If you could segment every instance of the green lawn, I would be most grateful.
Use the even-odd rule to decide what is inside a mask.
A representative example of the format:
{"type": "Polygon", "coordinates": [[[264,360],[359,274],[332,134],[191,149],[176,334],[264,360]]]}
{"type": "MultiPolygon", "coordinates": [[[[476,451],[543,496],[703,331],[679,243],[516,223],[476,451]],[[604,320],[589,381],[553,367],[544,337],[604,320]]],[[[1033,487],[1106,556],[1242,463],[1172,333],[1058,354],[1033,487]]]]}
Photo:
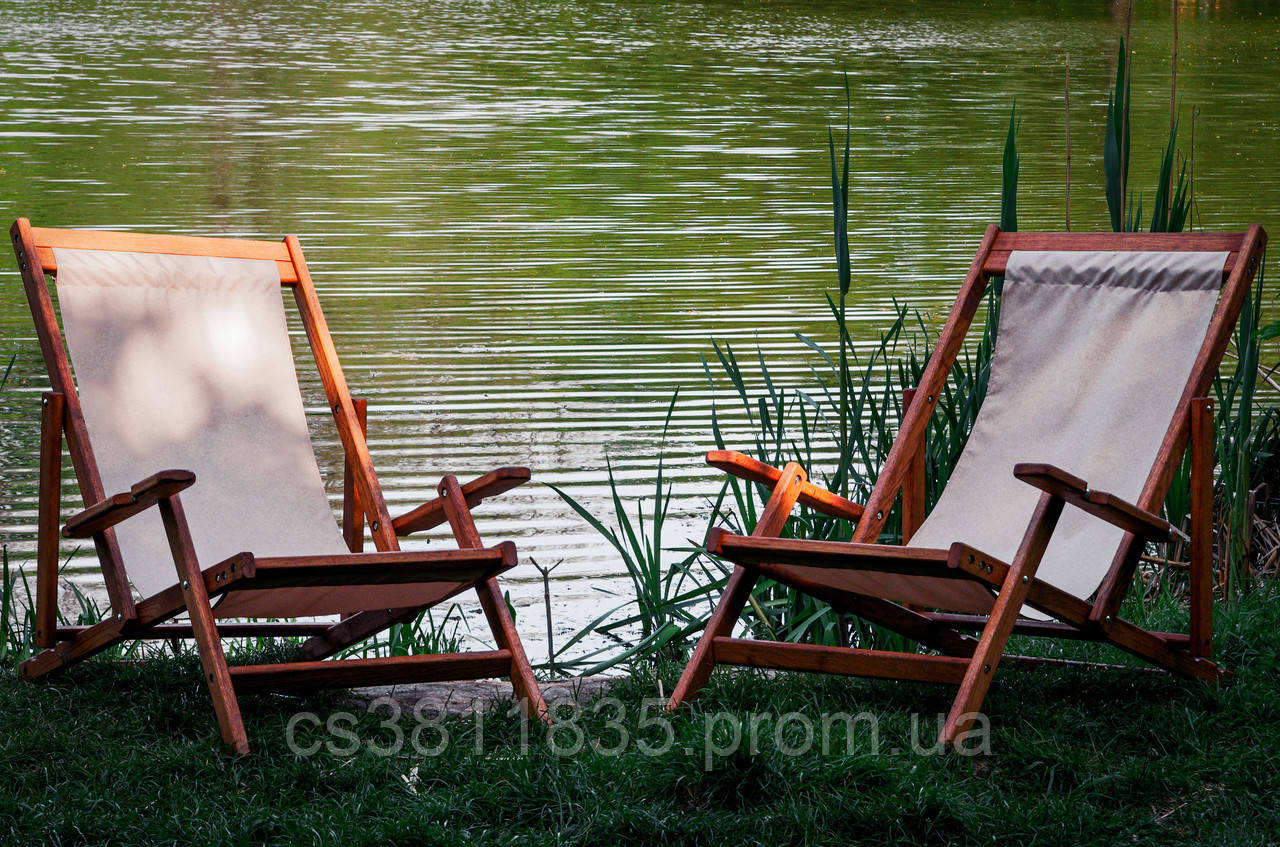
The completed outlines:
{"type": "Polygon", "coordinates": [[[671,688],[678,668],[637,669],[634,676],[551,735],[536,727],[522,745],[520,722],[503,715],[452,719],[420,728],[413,714],[401,715],[402,750],[387,756],[368,749],[394,745],[385,707],[371,716],[339,694],[313,698],[245,697],[245,717],[255,754],[242,760],[223,756],[197,665],[186,657],[137,665],[90,662],[50,684],[25,684],[8,672],[0,681],[0,706],[6,730],[0,744],[6,790],[0,797],[0,842],[16,844],[298,843],[321,844],[517,843],[522,844],[921,844],[990,843],[994,837],[1024,844],[1267,844],[1280,840],[1280,597],[1268,588],[1219,613],[1219,656],[1236,674],[1217,688],[1146,673],[1003,670],[988,701],[990,755],[923,755],[912,751],[912,712],[920,713],[926,745],[950,699],[945,687],[797,675],[717,674],[696,707],[642,727],[641,702],[671,688]],[[868,713],[851,726],[832,722],[829,749],[803,749],[806,723],[819,735],[824,715],[868,713]],[[299,711],[337,720],[335,735],[306,717],[294,720],[296,748],[321,747],[313,756],[290,752],[285,730],[299,711]],[[728,753],[734,721],[743,722],[743,745],[728,753]],[[747,750],[745,737],[754,721],[758,751],[747,750]],[[344,723],[341,712],[360,712],[354,723],[344,723]]]}

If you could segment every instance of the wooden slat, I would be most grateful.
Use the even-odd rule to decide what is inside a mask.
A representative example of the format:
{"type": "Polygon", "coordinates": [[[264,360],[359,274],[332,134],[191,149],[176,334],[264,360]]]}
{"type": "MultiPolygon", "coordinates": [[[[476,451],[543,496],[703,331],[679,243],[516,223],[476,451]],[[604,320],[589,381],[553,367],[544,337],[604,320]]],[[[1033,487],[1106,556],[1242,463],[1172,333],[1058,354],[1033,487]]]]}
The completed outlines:
{"type": "Polygon", "coordinates": [[[1168,522],[1149,512],[1110,493],[1090,489],[1085,481],[1049,464],[1039,463],[1019,463],[1014,466],[1014,475],[1019,479],[1056,496],[1088,513],[1124,530],[1154,541],[1167,541],[1173,537],[1172,527],[1168,522]]]}
{"type": "Polygon", "coordinates": [[[132,486],[129,492],[116,494],[93,505],[69,519],[63,529],[63,536],[69,538],[88,538],[158,503],[165,498],[181,491],[195,483],[195,475],[188,470],[172,469],[158,472],[132,486]]]}
{"type": "MultiPolygon", "coordinates": [[[[1020,618],[1014,625],[1014,634],[1072,640],[1095,641],[1106,640],[1097,629],[1084,629],[1061,622],[1020,618]]],[[[926,612],[925,615],[931,620],[943,625],[957,629],[975,631],[983,629],[989,621],[988,616],[934,612],[926,612]]],[[[1187,645],[1191,638],[1185,633],[1153,632],[1152,634],[1174,645],[1187,645]]]]}
{"type": "MultiPolygon", "coordinates": [[[[365,610],[345,618],[307,640],[302,646],[301,654],[307,659],[318,660],[329,658],[347,647],[364,640],[394,624],[413,622],[425,607],[421,606],[411,606],[386,609],[365,610]]],[[[471,588],[470,584],[459,584],[456,588],[439,599],[438,603],[446,601],[471,588]]]]}
{"type": "Polygon", "coordinates": [[[64,408],[63,395],[50,391],[42,396],[37,537],[37,580],[34,645],[43,648],[53,647],[56,642],[58,577],[60,559],[59,550],[59,532],[61,493],[61,470],[64,408]]]}
{"type": "Polygon", "coordinates": [[[73,640],[61,643],[51,649],[44,650],[19,665],[19,674],[23,679],[32,680],[63,669],[74,663],[90,657],[124,640],[127,625],[133,621],[112,618],[88,628],[73,640]]]}
{"type": "Polygon", "coordinates": [[[381,585],[444,582],[477,583],[516,565],[516,550],[513,542],[505,541],[494,547],[464,550],[401,551],[390,553],[365,553],[327,556],[255,557],[255,578],[237,583],[236,590],[267,590],[285,587],[381,585]]]}
{"type": "Polygon", "coordinates": [[[721,664],[811,672],[956,684],[961,681],[970,660],[963,658],[847,648],[717,637],[714,641],[714,659],[721,664]]]}
{"type": "Polygon", "coordinates": [[[883,572],[910,575],[934,576],[942,578],[969,578],[969,574],[957,568],[947,568],[948,551],[835,541],[812,541],[799,539],[740,536],[715,527],[708,534],[707,550],[739,564],[770,564],[883,572]]]}
{"type": "MultiPolygon", "coordinates": [[[[137,606],[138,612],[136,626],[130,629],[128,634],[132,637],[139,637],[138,632],[173,617],[185,609],[185,598],[179,585],[176,584],[138,602],[137,606]]],[[[206,593],[211,597],[217,597],[231,589],[242,579],[252,579],[256,570],[253,555],[241,552],[234,555],[202,571],[206,593]]]]}
{"type": "Polygon", "coordinates": [[[230,668],[231,679],[237,693],[281,692],[299,692],[323,689],[506,677],[510,669],[511,653],[507,649],[463,654],[419,655],[333,661],[311,661],[270,665],[238,666],[230,668]]]}
{"type": "MultiPolygon", "coordinates": [[[[218,631],[221,638],[238,638],[307,637],[326,631],[331,623],[287,622],[267,621],[263,622],[219,622],[218,631]]],[[[129,637],[142,640],[189,639],[194,638],[193,627],[189,624],[162,624],[129,632],[129,637]]],[[[74,625],[57,627],[56,636],[59,641],[68,641],[79,637],[93,628],[89,626],[74,625]]]]}
{"type": "Polygon", "coordinates": [[[1215,429],[1213,399],[1197,398],[1191,405],[1190,446],[1190,572],[1189,576],[1190,634],[1190,652],[1197,657],[1212,655],[1213,599],[1213,516],[1214,507],[1213,486],[1215,429]]]}
{"type": "Polygon", "coordinates": [[[1150,251],[1221,252],[1238,250],[1246,233],[1198,232],[1179,233],[1113,232],[1002,232],[996,238],[992,248],[993,252],[1018,250],[1033,251],[1150,251]]]}
{"type": "MultiPolygon", "coordinates": [[[[921,438],[920,442],[911,456],[903,479],[901,497],[901,544],[906,545],[924,521],[926,501],[926,447],[925,438],[921,438]]],[[[902,394],[902,409],[905,417],[915,399],[916,389],[903,389],[902,394]]]]}
{"type": "Polygon", "coordinates": [[[1224,274],[1231,272],[1238,251],[1244,238],[1244,233],[1086,233],[1000,232],[983,267],[984,274],[1003,275],[1006,270],[1009,253],[1015,250],[1028,251],[1136,251],[1227,252],[1231,254],[1224,269],[1224,274]]]}
{"type": "Polygon", "coordinates": [[[1103,625],[1107,642],[1133,655],[1138,656],[1187,678],[1214,682],[1222,677],[1223,671],[1210,659],[1194,656],[1184,650],[1176,649],[1173,643],[1158,634],[1141,628],[1119,617],[1103,625]]]}
{"type": "MultiPolygon", "coordinates": [[[[735,476],[773,488],[781,478],[782,471],[737,451],[717,451],[707,452],[706,463],[735,476]]],[[[806,479],[801,486],[798,502],[827,515],[855,522],[860,518],[864,510],[862,506],[812,483],[806,479]]]]}
{"type": "MultiPolygon", "coordinates": [[[[487,473],[462,485],[461,489],[468,507],[475,507],[485,499],[508,491],[528,481],[532,475],[527,467],[506,466],[487,473]]],[[[404,536],[440,525],[447,521],[444,498],[437,497],[394,519],[393,525],[397,535],[404,536]]]]}
{"type": "Polygon", "coordinates": [[[267,260],[275,260],[283,284],[297,283],[297,277],[285,242],[260,241],[220,237],[183,236],[142,233],[60,229],[32,227],[41,266],[46,273],[57,273],[57,268],[53,248],[60,248],[140,253],[153,253],[267,260]]]}
{"type": "MultiPolygon", "coordinates": [[[[343,536],[349,550],[354,553],[363,552],[363,533],[365,522],[365,514],[360,504],[358,488],[355,483],[355,471],[350,458],[344,456],[344,464],[342,486],[343,495],[342,526],[343,536]]],[[[352,397],[353,403],[362,433],[367,438],[367,401],[363,398],[352,397]]]]}

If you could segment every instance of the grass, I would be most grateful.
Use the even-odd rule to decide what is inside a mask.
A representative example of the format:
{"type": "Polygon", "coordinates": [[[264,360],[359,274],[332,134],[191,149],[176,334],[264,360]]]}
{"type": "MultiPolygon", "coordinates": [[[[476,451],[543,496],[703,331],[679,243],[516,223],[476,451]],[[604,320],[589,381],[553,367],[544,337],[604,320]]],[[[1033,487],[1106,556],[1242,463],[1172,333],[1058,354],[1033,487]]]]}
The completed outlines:
{"type": "MultiPolygon", "coordinates": [[[[1236,675],[1217,688],[1156,675],[1056,670],[1001,672],[986,707],[991,721],[991,754],[974,758],[920,755],[912,751],[912,713],[920,713],[927,733],[951,698],[947,687],[826,677],[718,672],[698,703],[671,718],[671,751],[651,757],[630,743],[619,756],[596,752],[590,742],[614,748],[620,730],[658,744],[664,732],[640,727],[641,702],[671,688],[678,666],[645,667],[610,692],[616,700],[586,706],[577,720],[586,749],[561,756],[536,726],[522,751],[520,724],[502,713],[486,718],[478,747],[474,718],[444,720],[452,742],[437,756],[317,753],[295,756],[283,740],[290,717],[304,709],[323,717],[351,707],[340,698],[245,697],[245,719],[256,754],[240,760],[223,757],[197,662],[186,656],[133,665],[92,661],[47,684],[21,683],[6,670],[0,680],[0,704],[8,730],[0,739],[0,840],[6,843],[603,844],[638,842],[680,844],[954,844],[999,841],[1076,844],[1266,844],[1280,828],[1280,647],[1272,636],[1280,625],[1280,599],[1271,591],[1255,591],[1219,614],[1220,653],[1236,675]],[[879,723],[878,750],[873,750],[868,721],[832,735],[831,751],[789,755],[774,742],[780,716],[795,711],[818,724],[825,713],[866,711],[879,723]],[[749,727],[755,715],[759,749],[705,758],[707,727],[722,729],[735,719],[749,727]]],[[[350,731],[382,746],[394,741],[382,711],[370,716],[361,710],[350,731]]],[[[567,722],[554,740],[563,748],[576,740],[567,722]]]]}

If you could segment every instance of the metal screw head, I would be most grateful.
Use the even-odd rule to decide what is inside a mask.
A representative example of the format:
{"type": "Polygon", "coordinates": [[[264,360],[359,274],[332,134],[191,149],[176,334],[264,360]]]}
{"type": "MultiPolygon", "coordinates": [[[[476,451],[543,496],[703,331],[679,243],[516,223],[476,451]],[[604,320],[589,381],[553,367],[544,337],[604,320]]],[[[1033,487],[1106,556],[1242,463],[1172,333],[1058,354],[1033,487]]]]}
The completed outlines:
{"type": "Polygon", "coordinates": [[[971,555],[968,556],[968,562],[971,564],[975,562],[975,556],[971,554],[971,555]]]}
{"type": "Polygon", "coordinates": [[[190,588],[190,584],[189,581],[185,580],[182,583],[182,588],[185,590],[190,588]]]}
{"type": "Polygon", "coordinates": [[[877,511],[875,516],[877,520],[879,520],[883,519],[883,512],[881,511],[877,511]]]}
{"type": "Polygon", "coordinates": [[[928,395],[927,398],[927,402],[932,403],[934,402],[934,395],[928,395]]]}
{"type": "Polygon", "coordinates": [[[122,613],[118,612],[115,615],[115,620],[119,621],[123,619],[123,617],[122,613]]]}
{"type": "Polygon", "coordinates": [[[991,669],[991,668],[990,664],[984,664],[983,671],[985,673],[989,673],[991,669]]]}
{"type": "Polygon", "coordinates": [[[1029,578],[1027,575],[1023,575],[1021,579],[1022,583],[1024,584],[1028,584],[1029,582],[1029,578]]]}
{"type": "Polygon", "coordinates": [[[378,531],[380,524],[377,520],[371,522],[370,526],[372,531],[378,531]]]}
{"type": "Polygon", "coordinates": [[[1108,615],[1104,618],[1104,623],[1110,624],[1112,621],[1112,616],[1108,615]]]}

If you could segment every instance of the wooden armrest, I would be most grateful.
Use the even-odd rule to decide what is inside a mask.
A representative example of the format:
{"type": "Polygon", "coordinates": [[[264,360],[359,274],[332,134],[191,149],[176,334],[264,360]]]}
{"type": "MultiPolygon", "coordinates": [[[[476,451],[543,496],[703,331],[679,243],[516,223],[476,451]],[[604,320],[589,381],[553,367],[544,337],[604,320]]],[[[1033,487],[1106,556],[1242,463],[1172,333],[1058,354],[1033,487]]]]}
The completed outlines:
{"type": "MultiPolygon", "coordinates": [[[[461,486],[468,507],[474,507],[486,498],[500,494],[527,482],[532,475],[527,467],[508,466],[499,468],[461,486]]],[[[447,522],[443,498],[435,498],[412,510],[392,520],[392,524],[396,535],[401,536],[428,529],[447,522]]]]}
{"type": "MultiPolygon", "coordinates": [[[[780,470],[736,451],[709,451],[706,456],[707,463],[735,476],[769,486],[776,485],[781,476],[780,470]]],[[[827,515],[855,522],[860,519],[864,511],[864,507],[805,480],[802,486],[798,501],[827,515]]]]}
{"type": "Polygon", "coordinates": [[[1176,533],[1171,524],[1157,516],[1110,493],[1090,489],[1085,481],[1053,465],[1044,463],[1020,463],[1014,466],[1014,477],[1056,496],[1084,511],[1140,537],[1155,541],[1169,541],[1176,533]]]}
{"type": "Polygon", "coordinates": [[[67,521],[62,531],[63,536],[69,538],[87,538],[112,526],[191,486],[197,480],[193,472],[187,470],[171,469],[161,471],[132,486],[129,491],[113,495],[87,508],[67,521]]]}

